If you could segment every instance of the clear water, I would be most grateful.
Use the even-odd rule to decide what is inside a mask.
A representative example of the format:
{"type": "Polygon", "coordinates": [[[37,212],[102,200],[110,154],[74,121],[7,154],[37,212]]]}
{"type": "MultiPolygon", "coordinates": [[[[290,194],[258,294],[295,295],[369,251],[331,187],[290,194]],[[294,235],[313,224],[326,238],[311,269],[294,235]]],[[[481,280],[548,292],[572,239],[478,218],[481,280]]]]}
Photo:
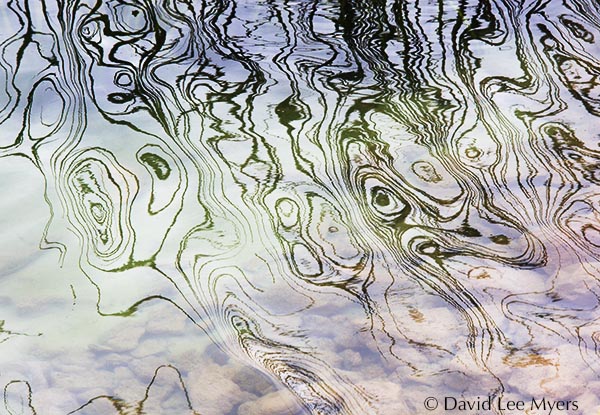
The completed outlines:
{"type": "Polygon", "coordinates": [[[600,187],[600,5],[593,0],[420,2],[382,1],[15,0],[0,2],[0,354],[0,414],[423,414],[427,413],[600,414],[600,187]]]}

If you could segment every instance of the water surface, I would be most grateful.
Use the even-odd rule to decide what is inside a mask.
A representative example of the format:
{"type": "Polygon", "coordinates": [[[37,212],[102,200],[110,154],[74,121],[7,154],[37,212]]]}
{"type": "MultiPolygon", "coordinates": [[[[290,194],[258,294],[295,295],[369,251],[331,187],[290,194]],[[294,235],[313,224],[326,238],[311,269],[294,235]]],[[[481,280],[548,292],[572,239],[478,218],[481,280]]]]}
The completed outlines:
{"type": "Polygon", "coordinates": [[[600,156],[598,128],[600,112],[600,6],[593,0],[421,2],[383,1],[13,0],[0,4],[0,171],[0,377],[6,414],[443,414],[445,397],[476,403],[490,398],[496,405],[486,413],[510,413],[496,403],[524,400],[529,414],[550,414],[548,407],[532,407],[532,400],[566,403],[551,413],[592,414],[600,412],[599,358],[600,156]]]}

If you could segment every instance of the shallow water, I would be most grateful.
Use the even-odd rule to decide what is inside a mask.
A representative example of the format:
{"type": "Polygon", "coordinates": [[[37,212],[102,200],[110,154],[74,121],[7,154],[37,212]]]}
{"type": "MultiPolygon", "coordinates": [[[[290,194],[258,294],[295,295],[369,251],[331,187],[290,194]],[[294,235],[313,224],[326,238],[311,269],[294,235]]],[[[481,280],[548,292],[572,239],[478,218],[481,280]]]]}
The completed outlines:
{"type": "Polygon", "coordinates": [[[420,2],[378,1],[14,0],[0,4],[0,173],[0,384],[4,395],[0,413],[17,414],[398,414],[445,413],[600,414],[600,261],[600,134],[600,7],[595,1],[508,1],[420,2]]]}

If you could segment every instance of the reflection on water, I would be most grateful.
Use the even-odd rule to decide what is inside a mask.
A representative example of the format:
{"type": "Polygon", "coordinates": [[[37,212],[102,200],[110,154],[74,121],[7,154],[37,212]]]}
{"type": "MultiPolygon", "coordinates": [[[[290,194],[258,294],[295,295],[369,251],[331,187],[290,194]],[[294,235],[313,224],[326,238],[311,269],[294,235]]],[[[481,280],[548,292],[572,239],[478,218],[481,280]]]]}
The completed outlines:
{"type": "Polygon", "coordinates": [[[592,0],[421,2],[345,0],[253,1],[221,0],[16,0],[0,3],[0,105],[2,172],[2,269],[0,275],[0,379],[7,413],[142,414],[422,414],[428,398],[576,401],[566,412],[592,414],[600,408],[600,288],[599,125],[600,104],[600,22],[598,4],[592,0]]]}

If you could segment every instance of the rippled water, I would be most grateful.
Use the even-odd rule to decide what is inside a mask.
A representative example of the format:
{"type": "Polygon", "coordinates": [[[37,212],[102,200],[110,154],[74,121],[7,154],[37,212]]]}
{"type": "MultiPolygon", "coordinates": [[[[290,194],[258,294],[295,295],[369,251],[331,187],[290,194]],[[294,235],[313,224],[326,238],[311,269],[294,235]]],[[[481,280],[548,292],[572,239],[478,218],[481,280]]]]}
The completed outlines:
{"type": "MultiPolygon", "coordinates": [[[[0,3],[0,264],[0,412],[10,414],[446,414],[444,400],[524,400],[530,414],[600,414],[600,120],[600,5],[595,0],[416,2],[365,0],[156,0],[9,0],[0,3]],[[530,410],[531,399],[572,402],[568,408],[530,410]]],[[[513,413],[496,406],[485,413],[513,413]]]]}

